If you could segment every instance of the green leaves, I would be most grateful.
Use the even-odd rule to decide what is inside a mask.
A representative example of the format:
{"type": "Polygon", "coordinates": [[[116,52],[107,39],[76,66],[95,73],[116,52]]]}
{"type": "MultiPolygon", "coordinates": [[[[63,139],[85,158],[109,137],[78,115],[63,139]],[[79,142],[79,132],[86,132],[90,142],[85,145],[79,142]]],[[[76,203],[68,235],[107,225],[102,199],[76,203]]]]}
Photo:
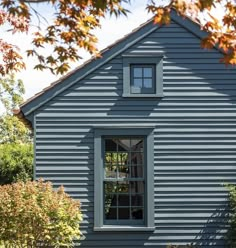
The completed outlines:
{"type": "Polygon", "coordinates": [[[23,97],[21,96],[25,93],[25,89],[22,81],[20,80],[16,80],[14,76],[15,75],[9,75],[9,76],[1,78],[0,81],[0,101],[4,106],[6,110],[7,113],[11,112],[14,108],[17,108],[23,101],[23,97]]]}
{"type": "Polygon", "coordinates": [[[0,184],[5,184],[19,181],[23,181],[32,180],[33,176],[33,145],[31,144],[1,144],[0,147],[0,184]]]}
{"type": "Polygon", "coordinates": [[[62,187],[55,191],[53,189],[51,183],[40,180],[37,182],[21,182],[10,185],[0,186],[0,244],[6,245],[4,247],[14,248],[57,247],[73,247],[73,239],[80,239],[81,233],[79,230],[79,224],[82,219],[82,215],[80,211],[80,205],[78,201],[70,198],[64,191],[62,187]]]}

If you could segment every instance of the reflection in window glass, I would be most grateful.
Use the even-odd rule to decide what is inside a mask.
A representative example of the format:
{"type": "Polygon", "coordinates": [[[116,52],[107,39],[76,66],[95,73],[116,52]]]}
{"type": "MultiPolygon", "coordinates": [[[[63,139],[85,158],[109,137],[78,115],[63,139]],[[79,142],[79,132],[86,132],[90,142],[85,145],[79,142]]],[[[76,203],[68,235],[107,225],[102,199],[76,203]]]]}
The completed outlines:
{"type": "Polygon", "coordinates": [[[147,78],[150,78],[152,77],[153,69],[154,68],[145,68],[144,66],[143,71],[143,77],[145,78],[149,77],[147,78]]]}
{"type": "Polygon", "coordinates": [[[128,220],[144,220],[143,212],[144,210],[144,163],[143,157],[144,155],[144,139],[135,137],[133,138],[105,138],[104,165],[104,212],[105,220],[121,221],[128,220]]]}
{"type": "Polygon", "coordinates": [[[132,65],[131,66],[131,75],[130,92],[134,94],[138,94],[142,93],[147,94],[155,93],[155,65],[149,64],[151,65],[144,65],[140,64],[134,65],[136,64],[132,65]]]}

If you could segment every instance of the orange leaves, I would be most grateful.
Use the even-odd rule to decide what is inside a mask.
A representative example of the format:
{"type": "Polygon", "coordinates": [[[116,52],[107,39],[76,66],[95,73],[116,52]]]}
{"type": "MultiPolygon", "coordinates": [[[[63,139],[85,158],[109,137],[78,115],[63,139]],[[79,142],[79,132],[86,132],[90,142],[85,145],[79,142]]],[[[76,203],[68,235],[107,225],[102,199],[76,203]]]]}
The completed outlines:
{"type": "Polygon", "coordinates": [[[154,23],[157,24],[161,25],[164,24],[169,24],[171,20],[170,19],[170,10],[167,6],[166,8],[162,7],[157,7],[154,5],[147,5],[147,9],[149,13],[150,12],[154,14],[154,23]]]}
{"type": "Polygon", "coordinates": [[[19,53],[17,47],[13,46],[14,45],[9,44],[1,39],[0,40],[0,74],[3,75],[10,74],[10,72],[16,72],[21,70],[25,68],[25,65],[20,54],[19,53]]]}
{"type": "MultiPolygon", "coordinates": [[[[28,56],[33,56],[37,58],[38,62],[35,66],[35,68],[41,70],[48,69],[52,72],[58,74],[58,73],[62,74],[66,72],[70,69],[70,62],[78,60],[80,58],[79,53],[80,48],[84,49],[90,53],[97,56],[98,52],[96,45],[98,40],[94,34],[94,30],[100,26],[100,20],[108,13],[118,16],[129,12],[122,5],[126,0],[55,0],[49,0],[49,2],[55,9],[55,13],[53,23],[48,25],[45,31],[42,31],[39,26],[39,31],[32,34],[33,35],[32,42],[33,47],[26,51],[28,56]]],[[[25,1],[1,0],[0,5],[0,25],[9,24],[11,28],[12,33],[19,32],[27,33],[30,25],[32,22],[31,10],[33,5],[29,7],[29,3],[25,1]]],[[[8,73],[10,69],[14,70],[22,68],[25,64],[21,63],[19,55],[14,48],[11,52],[5,53],[5,57],[10,56],[8,60],[9,64],[4,63],[0,64],[0,74],[8,73]]],[[[35,13],[40,23],[41,15],[45,13],[35,13]]],[[[6,59],[1,61],[6,61],[6,59]]]]}
{"type": "MultiPolygon", "coordinates": [[[[34,33],[32,40],[33,47],[27,51],[28,56],[34,56],[39,60],[35,67],[41,70],[48,69],[55,74],[64,73],[69,69],[70,62],[80,59],[79,52],[81,48],[93,55],[99,55],[97,48],[97,39],[94,32],[100,26],[102,18],[109,14],[117,16],[125,15],[129,12],[123,7],[123,3],[129,2],[129,0],[50,0],[48,1],[55,9],[54,18],[53,23],[47,24],[46,30],[34,33]]],[[[229,55],[236,51],[236,46],[232,43],[235,39],[236,25],[236,7],[234,1],[214,0],[170,0],[166,6],[159,6],[160,1],[154,0],[147,0],[147,10],[154,14],[154,22],[160,25],[170,23],[170,14],[171,8],[174,8],[178,15],[184,16],[189,16],[196,21],[200,20],[199,16],[201,12],[209,14],[213,7],[219,8],[219,3],[225,6],[225,13],[220,21],[213,15],[209,15],[209,18],[202,27],[205,31],[209,33],[209,37],[203,39],[202,46],[208,49],[217,46],[229,55]]],[[[8,24],[11,28],[11,33],[20,32],[27,33],[32,20],[29,4],[25,1],[0,0],[0,25],[8,24]]],[[[0,74],[4,75],[12,70],[19,70],[25,66],[20,55],[16,48],[10,45],[7,49],[2,49],[2,54],[0,58],[0,74]]],[[[225,59],[225,61],[234,63],[234,57],[225,59]]],[[[39,19],[42,17],[38,14],[39,19]]],[[[44,0],[37,0],[39,2],[44,0]]]]}

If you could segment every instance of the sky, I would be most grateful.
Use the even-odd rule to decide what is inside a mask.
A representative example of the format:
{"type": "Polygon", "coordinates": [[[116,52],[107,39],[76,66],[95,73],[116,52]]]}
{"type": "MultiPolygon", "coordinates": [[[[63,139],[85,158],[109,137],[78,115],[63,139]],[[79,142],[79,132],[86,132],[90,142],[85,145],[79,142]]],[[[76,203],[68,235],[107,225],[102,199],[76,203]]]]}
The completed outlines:
{"type": "MultiPolygon", "coordinates": [[[[102,28],[96,31],[96,34],[98,38],[98,46],[99,50],[100,50],[106,47],[130,32],[144,22],[151,18],[151,15],[146,12],[145,7],[147,2],[142,0],[132,0],[129,8],[131,12],[127,17],[122,16],[118,18],[112,17],[113,18],[107,17],[102,21],[102,28]]],[[[52,75],[49,71],[38,71],[33,69],[35,64],[35,60],[31,58],[27,58],[27,56],[23,53],[24,58],[26,63],[26,70],[16,74],[16,79],[22,79],[24,83],[26,91],[24,98],[25,100],[29,98],[61,77],[52,75]]],[[[23,52],[30,46],[31,36],[23,34],[19,35],[19,34],[12,36],[9,32],[5,32],[1,34],[3,38],[12,43],[17,45],[21,50],[23,52]]],[[[46,4],[39,4],[37,8],[44,17],[50,19],[51,13],[46,4]]],[[[81,54],[83,59],[74,64],[71,69],[75,68],[85,61],[91,56],[82,51],[81,54]]]]}

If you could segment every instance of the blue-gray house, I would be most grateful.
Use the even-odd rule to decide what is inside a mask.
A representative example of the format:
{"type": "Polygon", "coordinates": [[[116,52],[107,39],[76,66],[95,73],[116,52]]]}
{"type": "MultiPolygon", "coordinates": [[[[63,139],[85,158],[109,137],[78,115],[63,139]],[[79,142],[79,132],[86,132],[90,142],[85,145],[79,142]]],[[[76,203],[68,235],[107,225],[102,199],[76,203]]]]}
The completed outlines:
{"type": "Polygon", "coordinates": [[[222,184],[227,183],[236,183],[236,71],[218,62],[222,55],[217,49],[207,51],[200,48],[200,39],[205,36],[197,24],[188,19],[182,19],[173,12],[171,25],[158,27],[149,21],[124,38],[104,50],[100,59],[93,59],[44,90],[21,106],[21,113],[33,126],[35,138],[35,177],[52,181],[55,186],[64,185],[67,192],[73,197],[81,200],[84,219],[81,227],[86,239],[81,241],[81,247],[92,248],[165,247],[169,244],[185,245],[192,242],[199,247],[227,247],[224,241],[227,218],[227,193],[222,184]]]}

